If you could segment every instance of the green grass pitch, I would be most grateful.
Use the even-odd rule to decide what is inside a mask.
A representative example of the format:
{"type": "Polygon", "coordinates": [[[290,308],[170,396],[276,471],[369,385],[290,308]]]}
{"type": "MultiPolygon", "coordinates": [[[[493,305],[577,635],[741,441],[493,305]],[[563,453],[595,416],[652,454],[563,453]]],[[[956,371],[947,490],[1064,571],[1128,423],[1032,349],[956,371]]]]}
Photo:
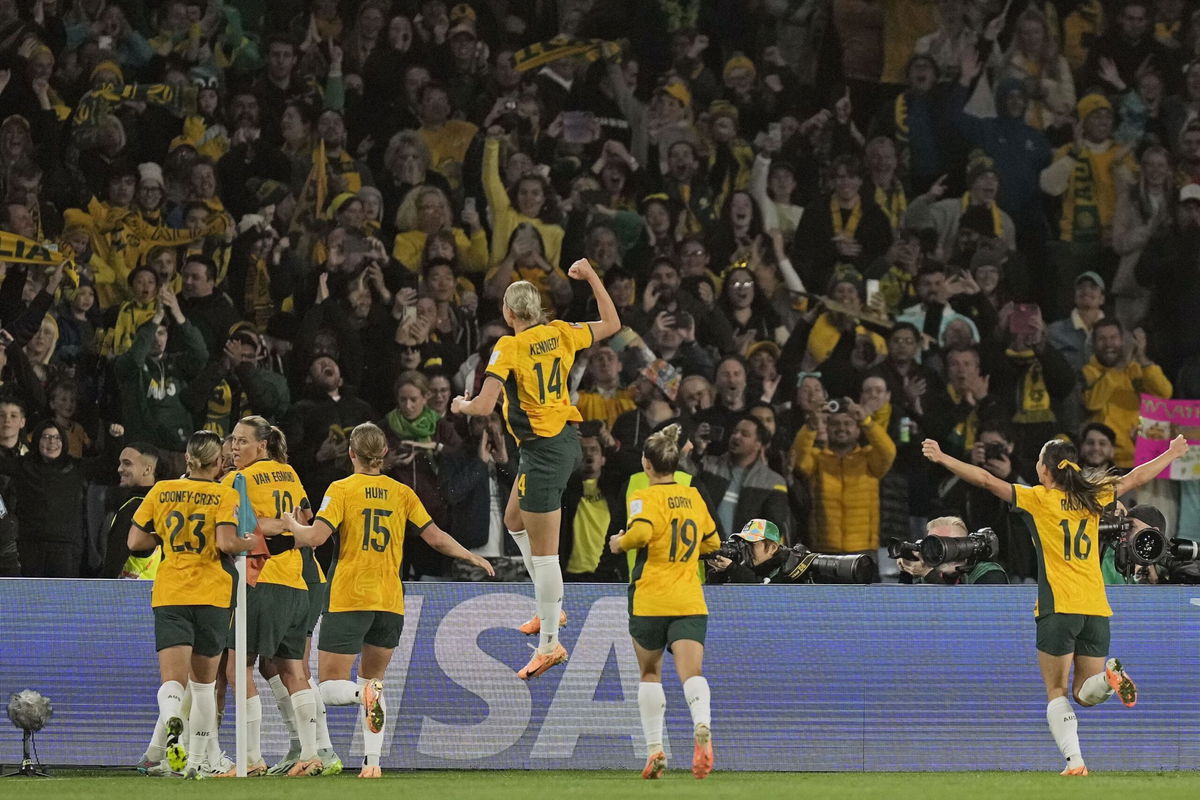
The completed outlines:
{"type": "Polygon", "coordinates": [[[716,772],[703,782],[693,779],[685,763],[658,781],[642,781],[637,771],[452,771],[385,772],[380,781],[358,781],[356,770],[334,778],[213,780],[195,783],[179,779],[149,778],[123,771],[56,771],[53,779],[11,778],[0,782],[0,797],[10,800],[41,798],[67,800],[219,798],[225,800],[332,798],[347,800],[407,797],[417,800],[452,798],[531,800],[535,798],[606,800],[645,797],[679,800],[694,798],[820,798],[824,800],[893,800],[900,798],[979,800],[986,798],[1051,798],[1055,800],[1142,797],[1158,799],[1200,797],[1200,772],[1140,773],[1097,773],[1085,778],[1068,779],[1052,773],[758,773],[716,772]]]}

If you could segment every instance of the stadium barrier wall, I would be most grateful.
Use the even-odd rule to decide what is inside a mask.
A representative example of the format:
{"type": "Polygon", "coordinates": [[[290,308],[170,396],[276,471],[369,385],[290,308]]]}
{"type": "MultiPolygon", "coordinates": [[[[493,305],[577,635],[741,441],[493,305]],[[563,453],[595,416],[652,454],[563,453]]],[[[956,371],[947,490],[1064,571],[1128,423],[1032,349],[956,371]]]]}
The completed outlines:
{"type": "MultiPolygon", "coordinates": [[[[705,669],[712,687],[717,769],[806,771],[1058,770],[1062,764],[1045,723],[1045,698],[1036,667],[1033,617],[1034,587],[745,586],[705,588],[710,611],[705,669]]],[[[513,674],[530,655],[531,642],[514,628],[535,612],[530,584],[420,583],[408,585],[406,625],[385,681],[389,710],[382,763],[385,768],[638,769],[645,758],[635,697],[639,676],[627,629],[625,590],[621,586],[567,584],[566,605],[571,620],[562,637],[572,656],[566,665],[526,685],[513,674]]],[[[55,716],[36,740],[41,759],[51,765],[131,765],[139,761],[154,724],[157,685],[149,584],[134,581],[0,580],[0,697],[30,687],[51,697],[55,716]]],[[[1114,610],[1112,651],[1127,663],[1142,692],[1135,710],[1116,701],[1079,712],[1081,741],[1089,766],[1102,770],[1175,770],[1200,768],[1200,593],[1191,587],[1113,587],[1108,591],[1114,610]]],[[[690,762],[690,720],[670,659],[665,670],[668,748],[678,766],[690,762]]],[[[361,741],[354,708],[330,708],[328,718],[335,747],[349,765],[359,763],[361,741]]],[[[287,751],[287,735],[265,681],[257,679],[264,699],[263,754],[270,762],[287,751]]],[[[20,759],[20,732],[3,725],[0,729],[0,763],[20,759]]],[[[221,732],[224,749],[233,751],[232,699],[221,732]]]]}

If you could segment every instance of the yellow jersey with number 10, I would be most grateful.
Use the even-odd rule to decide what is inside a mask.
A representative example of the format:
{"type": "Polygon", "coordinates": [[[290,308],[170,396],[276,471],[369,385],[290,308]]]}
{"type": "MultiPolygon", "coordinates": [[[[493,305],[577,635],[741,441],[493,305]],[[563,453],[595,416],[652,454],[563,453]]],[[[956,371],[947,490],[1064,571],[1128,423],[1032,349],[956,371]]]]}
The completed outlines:
{"type": "Polygon", "coordinates": [[[696,564],[700,556],[719,549],[720,541],[716,526],[699,491],[694,487],[671,483],[653,485],[636,491],[630,495],[627,529],[622,544],[626,550],[636,550],[629,591],[630,603],[629,613],[638,616],[680,616],[708,614],[696,564]]]}
{"type": "MultiPolygon", "coordinates": [[[[1113,615],[1106,597],[1100,554],[1099,516],[1086,510],[1068,509],[1068,494],[1058,489],[1014,485],[1012,504],[1017,515],[1023,519],[1030,530],[1040,562],[1037,603],[1035,607],[1035,616],[1058,613],[1104,616],[1113,615]]],[[[1102,505],[1113,503],[1113,492],[1108,492],[1099,498],[1102,505]]]]}
{"type": "Polygon", "coordinates": [[[153,533],[161,539],[162,560],[158,567],[152,591],[152,607],[176,605],[200,605],[229,608],[232,600],[233,572],[222,559],[217,540],[217,525],[230,524],[236,527],[239,494],[233,489],[208,480],[183,478],[158,482],[151,488],[133,516],[133,524],[147,533],[153,533]]]}
{"type": "Polygon", "coordinates": [[[547,324],[534,326],[514,335],[501,337],[495,346],[485,373],[503,383],[503,411],[508,428],[519,444],[534,438],[548,438],[558,435],[569,421],[582,422],[581,413],[571,404],[568,380],[576,352],[592,346],[594,335],[588,323],[571,323],[555,320],[547,324]]]}
{"type": "MultiPolygon", "coordinates": [[[[231,487],[237,474],[245,475],[247,494],[256,517],[279,519],[285,513],[309,507],[309,502],[298,475],[290,465],[267,459],[262,459],[251,464],[244,469],[231,471],[223,478],[222,483],[231,487]]],[[[307,591],[307,584],[303,576],[303,559],[300,549],[291,549],[267,559],[258,578],[258,582],[282,585],[307,591]]],[[[282,533],[284,537],[291,533],[282,533]]]]}
{"type": "Polygon", "coordinates": [[[332,571],[328,608],[330,612],[357,611],[383,611],[404,614],[404,602],[400,574],[405,535],[419,535],[432,521],[416,494],[408,487],[386,476],[355,474],[330,484],[316,516],[339,535],[340,544],[332,571]]]}

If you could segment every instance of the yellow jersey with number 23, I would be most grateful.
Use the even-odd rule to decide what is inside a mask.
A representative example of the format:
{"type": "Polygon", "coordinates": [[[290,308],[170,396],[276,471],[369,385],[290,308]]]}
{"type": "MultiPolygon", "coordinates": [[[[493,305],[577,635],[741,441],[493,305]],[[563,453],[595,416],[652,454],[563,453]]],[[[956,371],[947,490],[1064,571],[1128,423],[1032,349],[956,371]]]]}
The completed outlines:
{"type": "Polygon", "coordinates": [[[503,408],[507,426],[519,444],[534,438],[548,438],[558,435],[567,423],[582,421],[582,416],[571,402],[568,380],[576,352],[592,346],[594,335],[588,323],[571,323],[555,320],[547,324],[534,326],[514,335],[501,337],[495,345],[485,373],[503,383],[503,408]]]}

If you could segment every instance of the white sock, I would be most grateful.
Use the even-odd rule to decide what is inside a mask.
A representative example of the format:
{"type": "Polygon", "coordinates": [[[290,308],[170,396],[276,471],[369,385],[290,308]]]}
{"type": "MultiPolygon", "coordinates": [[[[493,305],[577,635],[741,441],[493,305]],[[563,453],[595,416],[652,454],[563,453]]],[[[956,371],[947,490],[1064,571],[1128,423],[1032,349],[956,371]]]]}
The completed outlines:
{"type": "Polygon", "coordinates": [[[1112,687],[1108,684],[1106,674],[1101,672],[1085,680],[1078,691],[1078,699],[1087,706],[1094,706],[1104,702],[1114,694],[1112,687]]]}
{"type": "Polygon", "coordinates": [[[1061,753],[1066,760],[1068,768],[1076,768],[1084,766],[1079,744],[1077,719],[1074,710],[1066,697],[1057,697],[1047,704],[1046,715],[1051,732],[1061,753]]]}
{"type": "Polygon", "coordinates": [[[190,681],[185,685],[179,713],[180,717],[183,722],[183,731],[180,741],[186,745],[190,740],[190,715],[192,707],[192,696],[190,687],[191,683],[190,681]]]}
{"type": "Polygon", "coordinates": [[[711,727],[710,693],[709,686],[705,678],[697,675],[690,678],[682,685],[694,726],[699,725],[711,727]]]}
{"type": "Polygon", "coordinates": [[[327,726],[327,710],[318,685],[315,679],[310,676],[309,684],[313,691],[317,708],[316,718],[317,722],[316,739],[318,750],[332,750],[332,745],[327,726]]]}
{"type": "Polygon", "coordinates": [[[534,581],[535,567],[527,530],[515,531],[509,530],[508,534],[515,542],[519,550],[530,580],[534,581]]]}
{"type": "Polygon", "coordinates": [[[647,756],[652,755],[662,750],[662,735],[665,712],[665,693],[660,682],[639,682],[638,693],[638,705],[645,739],[647,747],[647,756]]]}
{"type": "Polygon", "coordinates": [[[300,741],[300,759],[307,760],[315,758],[317,754],[316,737],[316,707],[315,692],[309,687],[291,694],[291,704],[294,710],[297,730],[300,741]]]}
{"type": "Polygon", "coordinates": [[[160,686],[157,695],[159,714],[158,720],[148,753],[151,755],[153,760],[162,760],[168,734],[166,729],[167,723],[171,718],[180,718],[180,711],[183,700],[184,688],[178,681],[167,681],[160,686]],[[155,741],[160,735],[161,728],[161,742],[155,741]],[[153,758],[157,753],[158,759],[153,758]],[[151,749],[155,752],[149,753],[151,749]]]}
{"type": "MultiPolygon", "coordinates": [[[[384,734],[384,726],[378,733],[374,733],[369,730],[366,720],[366,710],[360,707],[359,716],[363,735],[364,763],[368,765],[378,765],[381,753],[384,734]]],[[[381,692],[380,703],[384,710],[385,726],[387,717],[385,700],[381,692]]],[[[368,679],[359,677],[357,681],[359,687],[365,686],[368,679]]]]}
{"type": "Polygon", "coordinates": [[[326,705],[341,706],[353,705],[360,702],[360,687],[366,682],[360,679],[358,683],[348,680],[326,680],[319,684],[320,693],[326,705]]]}
{"type": "Polygon", "coordinates": [[[531,556],[534,569],[534,580],[537,611],[540,621],[540,635],[538,651],[542,653],[551,653],[558,642],[559,619],[563,597],[563,582],[560,563],[557,555],[531,556]]]}
{"type": "Polygon", "coordinates": [[[297,728],[296,717],[291,697],[280,676],[277,675],[267,679],[281,715],[288,729],[290,740],[290,756],[298,750],[300,742],[297,728]]]}
{"type": "Polygon", "coordinates": [[[207,757],[211,740],[216,726],[216,712],[215,683],[201,684],[189,682],[189,690],[192,699],[189,717],[190,735],[188,750],[188,769],[197,768],[207,757]]]}
{"type": "Polygon", "coordinates": [[[165,756],[165,746],[167,734],[164,720],[160,716],[156,721],[153,733],[145,755],[145,760],[157,763],[162,761],[165,756]]]}
{"type": "Polygon", "coordinates": [[[258,694],[248,698],[246,704],[247,760],[248,765],[253,765],[262,761],[261,748],[261,729],[262,713],[261,698],[258,694]]]}

